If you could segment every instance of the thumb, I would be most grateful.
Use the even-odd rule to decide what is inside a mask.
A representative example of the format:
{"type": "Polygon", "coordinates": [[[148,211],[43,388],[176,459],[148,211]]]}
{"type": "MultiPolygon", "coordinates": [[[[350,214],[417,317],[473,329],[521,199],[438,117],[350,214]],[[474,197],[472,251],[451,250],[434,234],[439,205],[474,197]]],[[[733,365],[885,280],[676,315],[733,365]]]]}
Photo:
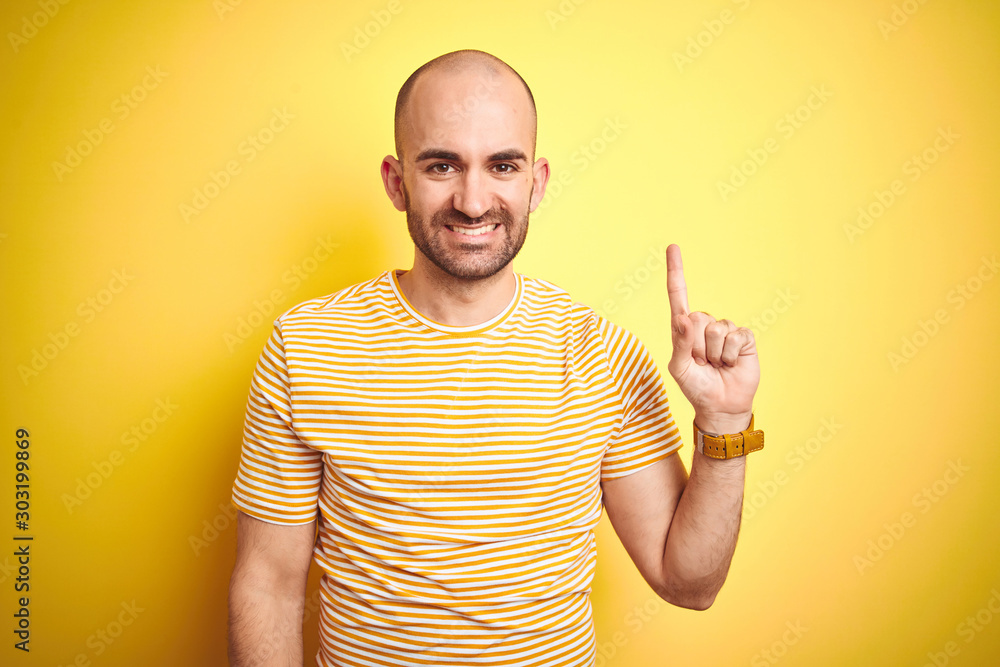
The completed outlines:
{"type": "Polygon", "coordinates": [[[672,341],[673,351],[668,367],[671,373],[676,376],[679,372],[683,371],[691,360],[694,343],[694,330],[690,317],[686,314],[675,314],[671,319],[672,341]]]}

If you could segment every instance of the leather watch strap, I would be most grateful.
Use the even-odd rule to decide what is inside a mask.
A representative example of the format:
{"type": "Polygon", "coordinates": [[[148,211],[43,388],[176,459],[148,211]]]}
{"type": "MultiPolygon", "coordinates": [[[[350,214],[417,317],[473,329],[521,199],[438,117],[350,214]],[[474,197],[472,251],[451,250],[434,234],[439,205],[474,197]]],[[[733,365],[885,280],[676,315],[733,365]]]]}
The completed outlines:
{"type": "Polygon", "coordinates": [[[734,458],[762,449],[764,445],[764,434],[762,430],[754,430],[754,418],[752,414],[748,428],[736,434],[727,434],[713,435],[704,433],[694,423],[694,436],[698,451],[711,458],[722,460],[734,458]]]}

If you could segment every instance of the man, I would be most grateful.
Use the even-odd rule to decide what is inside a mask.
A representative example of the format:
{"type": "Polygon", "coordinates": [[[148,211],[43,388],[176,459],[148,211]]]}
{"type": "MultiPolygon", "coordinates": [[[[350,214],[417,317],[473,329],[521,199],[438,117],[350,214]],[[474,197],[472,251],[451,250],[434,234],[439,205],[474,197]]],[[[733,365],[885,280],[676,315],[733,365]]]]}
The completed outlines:
{"type": "MultiPolygon", "coordinates": [[[[484,52],[459,50],[420,67],[403,85],[396,103],[396,157],[387,156],[380,167],[387,195],[405,217],[415,248],[413,266],[298,305],[279,317],[251,380],[242,458],[232,497],[239,510],[237,559],[230,590],[230,658],[233,665],[301,665],[301,630],[307,573],[312,554],[322,568],[319,665],[490,665],[585,666],[595,662],[595,643],[589,595],[596,557],[594,530],[604,509],[639,571],[659,596],[691,610],[709,608],[726,577],[738,534],[745,475],[744,457],[713,459],[695,450],[690,480],[677,452],[681,442],[657,368],[639,340],[547,282],[514,273],[511,263],[525,239],[529,215],[541,201],[550,172],[547,160],[534,157],[536,118],[530,89],[508,65],[484,52]]],[[[722,437],[722,446],[751,452],[752,401],[760,376],[754,340],[749,330],[689,309],[679,250],[671,245],[667,252],[673,350],[668,369],[694,407],[696,428],[722,437]]]]}

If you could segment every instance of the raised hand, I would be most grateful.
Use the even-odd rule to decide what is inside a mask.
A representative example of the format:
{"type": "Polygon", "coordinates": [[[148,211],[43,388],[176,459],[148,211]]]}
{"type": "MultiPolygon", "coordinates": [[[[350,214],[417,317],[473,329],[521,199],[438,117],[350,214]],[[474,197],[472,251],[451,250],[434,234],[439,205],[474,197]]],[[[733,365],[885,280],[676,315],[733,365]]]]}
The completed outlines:
{"type": "Polygon", "coordinates": [[[673,350],[668,369],[683,393],[694,407],[696,423],[703,431],[713,433],[734,433],[746,428],[751,417],[753,398],[760,380],[759,363],[753,333],[745,327],[738,327],[728,319],[717,320],[703,311],[690,312],[680,250],[678,246],[672,244],[667,249],[667,288],[670,307],[673,350]]]}

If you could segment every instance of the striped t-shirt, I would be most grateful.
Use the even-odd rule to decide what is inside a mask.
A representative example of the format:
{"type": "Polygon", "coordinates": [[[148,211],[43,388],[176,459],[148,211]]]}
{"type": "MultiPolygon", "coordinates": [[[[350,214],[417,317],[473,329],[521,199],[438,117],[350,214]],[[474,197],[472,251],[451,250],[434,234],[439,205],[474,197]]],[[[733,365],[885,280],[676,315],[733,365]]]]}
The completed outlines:
{"type": "Polygon", "coordinates": [[[509,305],[490,321],[471,327],[444,326],[421,315],[403,296],[395,271],[296,306],[279,317],[255,368],[248,397],[242,455],[232,497],[237,508],[259,519],[278,524],[305,524],[318,517],[320,534],[313,555],[322,569],[319,665],[348,666],[482,665],[580,667],[594,663],[595,639],[589,594],[596,561],[595,530],[602,513],[601,480],[629,475],[675,452],[682,445],[658,369],[640,341],[552,284],[515,273],[516,293],[509,305]]]}

